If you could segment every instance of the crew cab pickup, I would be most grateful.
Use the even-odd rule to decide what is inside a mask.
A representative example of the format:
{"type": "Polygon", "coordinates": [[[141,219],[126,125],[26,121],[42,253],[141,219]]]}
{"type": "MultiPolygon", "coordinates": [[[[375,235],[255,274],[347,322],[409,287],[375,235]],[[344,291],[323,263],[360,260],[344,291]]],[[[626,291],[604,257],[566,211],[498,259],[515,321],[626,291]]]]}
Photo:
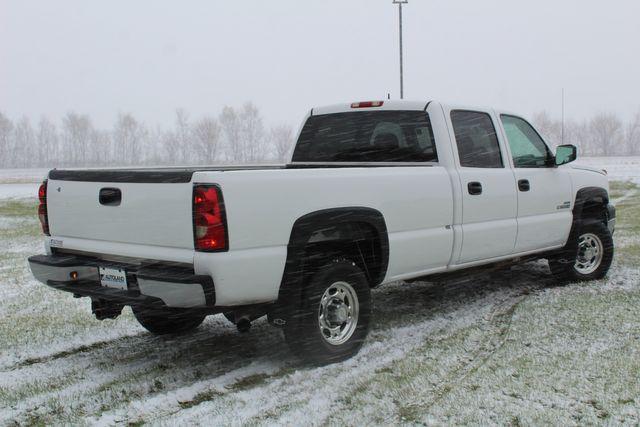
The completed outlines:
{"type": "Polygon", "coordinates": [[[313,108],[303,122],[290,162],[280,166],[258,166],[90,170],[51,170],[40,189],[39,215],[45,236],[46,253],[28,258],[33,275],[47,286],[91,299],[93,312],[100,319],[116,317],[127,304],[143,327],[157,334],[186,332],[197,327],[207,315],[222,313],[244,331],[254,319],[267,315],[271,324],[282,328],[292,350],[310,362],[327,364],[355,355],[367,335],[372,307],[370,289],[384,283],[427,277],[481,266],[539,258],[548,258],[551,272],[563,282],[603,278],[612,262],[615,210],[609,202],[607,172],[569,165],[576,157],[576,147],[563,144],[553,153],[535,129],[519,115],[482,108],[455,107],[441,103],[384,100],[313,108]]]}

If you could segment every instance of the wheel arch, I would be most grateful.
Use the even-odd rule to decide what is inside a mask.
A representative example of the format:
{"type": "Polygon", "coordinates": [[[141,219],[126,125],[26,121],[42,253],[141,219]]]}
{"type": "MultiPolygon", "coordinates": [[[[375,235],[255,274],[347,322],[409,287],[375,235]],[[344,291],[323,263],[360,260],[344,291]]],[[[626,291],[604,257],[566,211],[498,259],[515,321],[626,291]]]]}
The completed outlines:
{"type": "Polygon", "coordinates": [[[573,224],[572,231],[585,221],[592,220],[602,220],[606,223],[607,206],[609,203],[609,195],[607,190],[601,187],[585,187],[577,190],[573,211],[573,224]]]}
{"type": "Polygon", "coordinates": [[[336,257],[350,254],[354,256],[354,261],[364,270],[371,287],[380,284],[386,275],[389,259],[389,242],[386,222],[381,212],[372,208],[355,206],[325,209],[303,215],[294,222],[287,247],[287,256],[277,301],[270,313],[270,320],[286,320],[287,307],[291,304],[297,304],[305,280],[313,264],[319,265],[331,257],[336,257]]]}
{"type": "Polygon", "coordinates": [[[557,254],[563,257],[572,258],[577,250],[577,242],[581,227],[584,224],[595,222],[602,222],[607,223],[609,196],[608,192],[605,188],[599,187],[591,186],[582,188],[577,191],[573,209],[572,211],[573,217],[571,229],[566,244],[562,249],[553,252],[553,254],[557,254]]]}

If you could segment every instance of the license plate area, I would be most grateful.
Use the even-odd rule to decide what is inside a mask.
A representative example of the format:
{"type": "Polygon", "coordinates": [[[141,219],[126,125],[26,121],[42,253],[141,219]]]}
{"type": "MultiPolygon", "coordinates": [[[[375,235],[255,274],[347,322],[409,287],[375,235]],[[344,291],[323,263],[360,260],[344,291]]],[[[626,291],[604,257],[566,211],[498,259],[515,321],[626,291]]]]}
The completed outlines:
{"type": "Polygon", "coordinates": [[[128,290],[127,283],[126,271],[122,269],[107,267],[99,267],[99,273],[101,285],[104,287],[112,288],[122,290],[128,290]]]}

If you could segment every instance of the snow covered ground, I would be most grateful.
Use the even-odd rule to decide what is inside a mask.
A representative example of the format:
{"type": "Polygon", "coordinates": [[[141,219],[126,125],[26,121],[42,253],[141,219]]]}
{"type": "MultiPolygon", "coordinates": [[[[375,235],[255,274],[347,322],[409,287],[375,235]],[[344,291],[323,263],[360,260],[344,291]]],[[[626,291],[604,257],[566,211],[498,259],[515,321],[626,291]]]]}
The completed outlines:
{"type": "MultiPolygon", "coordinates": [[[[361,352],[351,360],[326,367],[312,368],[301,365],[288,351],[280,331],[259,320],[248,334],[241,334],[221,316],[212,316],[195,332],[183,337],[157,338],[143,331],[128,310],[119,319],[99,322],[91,316],[88,301],[48,289],[31,278],[25,258],[43,250],[33,200],[0,199],[0,424],[126,424],[130,423],[231,425],[372,424],[636,424],[640,422],[640,317],[640,193],[632,183],[614,183],[611,196],[618,201],[618,229],[615,235],[617,257],[607,280],[556,287],[544,260],[461,280],[438,283],[392,283],[373,291],[374,313],[371,333],[361,352]]],[[[607,168],[611,177],[640,180],[639,158],[633,166],[618,160],[603,159],[589,164],[607,168]]]]}
{"type": "Polygon", "coordinates": [[[7,199],[32,199],[36,201],[39,184],[29,183],[14,183],[8,184],[4,183],[0,185],[0,200],[7,199]]]}
{"type": "Polygon", "coordinates": [[[38,183],[42,181],[48,173],[49,169],[43,168],[32,168],[28,169],[0,169],[0,183],[38,183]]]}
{"type": "Polygon", "coordinates": [[[640,185],[640,157],[636,156],[629,156],[625,157],[591,157],[579,158],[575,163],[601,168],[606,170],[611,180],[620,181],[629,181],[640,185]]]}
{"type": "Polygon", "coordinates": [[[36,199],[39,184],[47,175],[48,169],[0,169],[0,200],[7,199],[36,199]]]}

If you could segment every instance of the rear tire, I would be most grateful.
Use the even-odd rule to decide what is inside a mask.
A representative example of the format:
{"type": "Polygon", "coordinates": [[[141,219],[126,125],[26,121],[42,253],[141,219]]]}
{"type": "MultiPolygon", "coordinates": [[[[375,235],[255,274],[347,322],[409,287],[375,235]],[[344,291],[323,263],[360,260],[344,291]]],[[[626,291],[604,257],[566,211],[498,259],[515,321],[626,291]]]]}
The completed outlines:
{"type": "Polygon", "coordinates": [[[350,358],[359,351],[368,333],[371,308],[370,288],[364,272],[351,261],[342,260],[329,263],[318,269],[305,286],[299,306],[294,308],[284,328],[285,339],[293,352],[306,362],[319,365],[334,363],[350,358]]]}
{"type": "Polygon", "coordinates": [[[610,232],[604,224],[599,222],[594,222],[582,226],[577,238],[577,242],[572,242],[576,249],[549,259],[549,266],[553,275],[562,282],[586,281],[602,279],[607,273],[612,263],[614,252],[613,240],[610,232]]]}
{"type": "Polygon", "coordinates": [[[184,309],[156,310],[139,307],[132,307],[133,314],[139,323],[150,332],[157,335],[178,334],[189,332],[197,328],[203,322],[205,315],[195,315],[184,309]]]}

